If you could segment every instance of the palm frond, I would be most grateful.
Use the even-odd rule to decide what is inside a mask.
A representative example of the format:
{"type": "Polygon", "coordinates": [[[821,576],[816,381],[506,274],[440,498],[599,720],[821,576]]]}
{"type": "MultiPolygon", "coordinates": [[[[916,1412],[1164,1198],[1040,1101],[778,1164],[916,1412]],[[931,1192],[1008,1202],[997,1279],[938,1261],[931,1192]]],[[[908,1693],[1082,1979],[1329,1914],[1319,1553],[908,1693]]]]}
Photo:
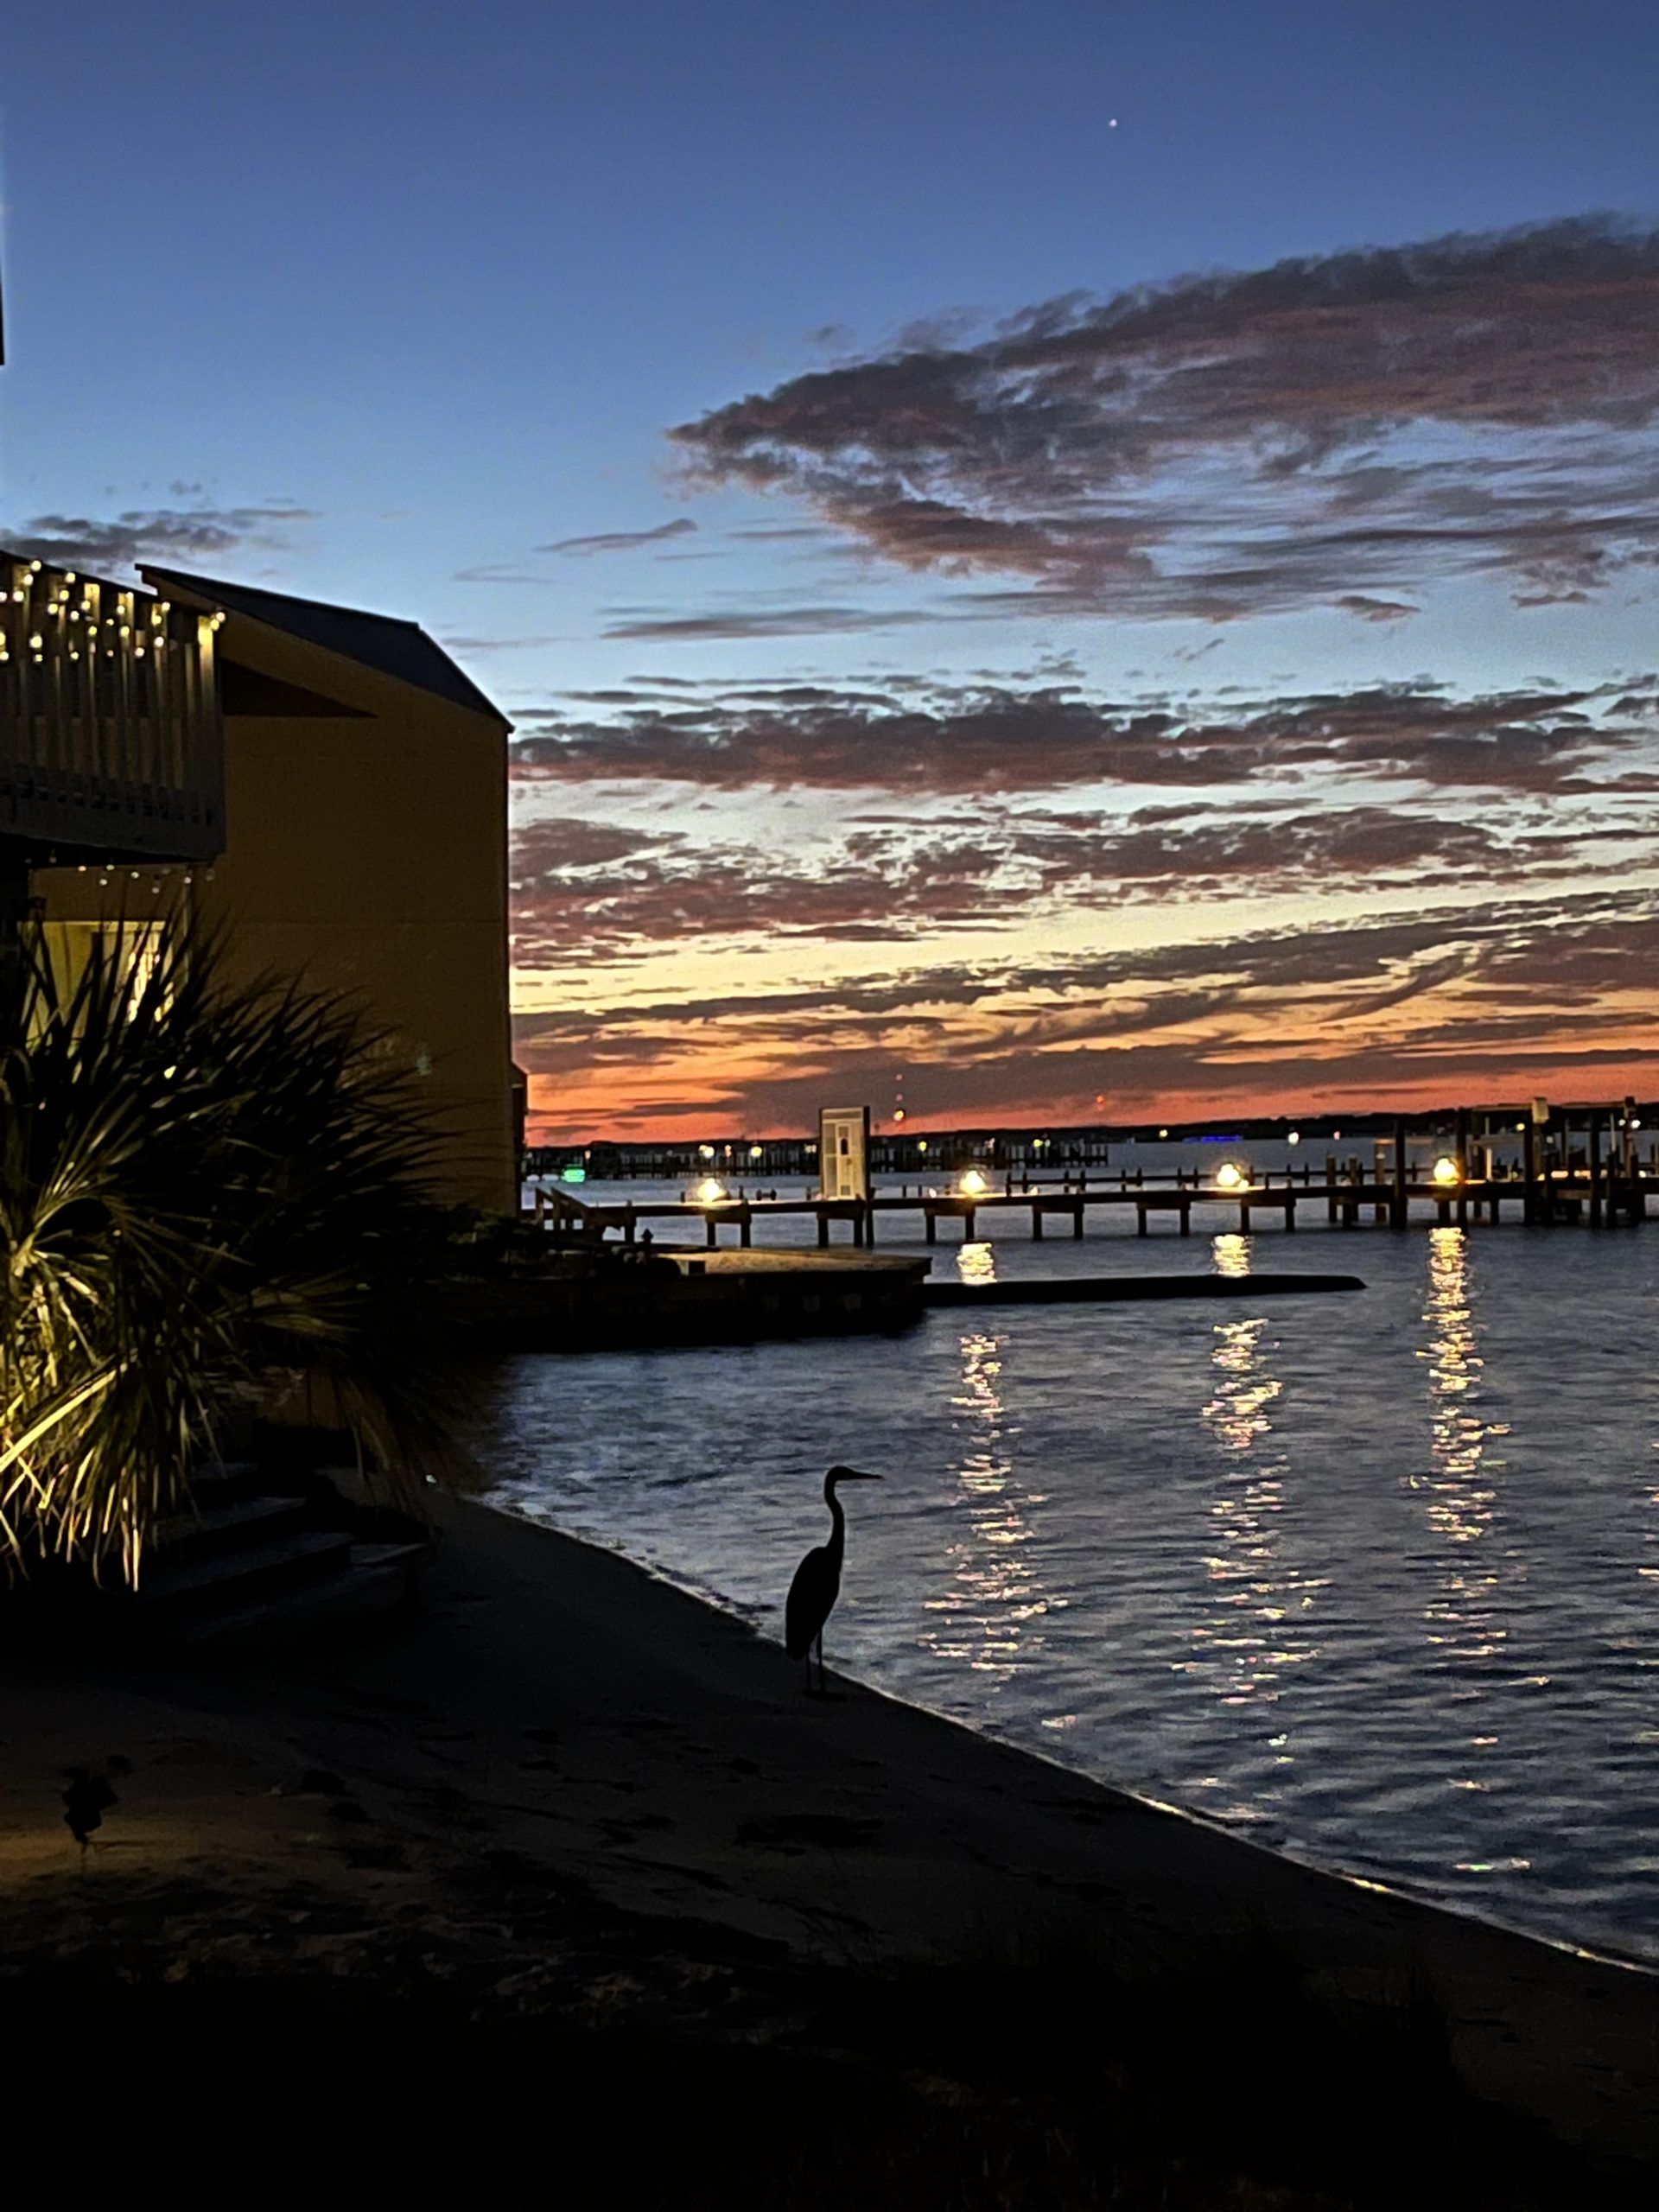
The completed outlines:
{"type": "Polygon", "coordinates": [[[453,1446],[447,1225],[429,1190],[439,1141],[410,1077],[345,999],[289,981],[232,991],[218,942],[197,931],[172,932],[140,963],[118,930],[99,941],[73,985],[64,986],[37,938],[4,987],[0,1052],[0,1553],[18,1560],[31,1546],[137,1574],[149,1532],[182,1502],[191,1474],[233,1408],[255,1408],[297,1375],[322,1384],[371,1460],[415,1475],[442,1467],[453,1446]]]}

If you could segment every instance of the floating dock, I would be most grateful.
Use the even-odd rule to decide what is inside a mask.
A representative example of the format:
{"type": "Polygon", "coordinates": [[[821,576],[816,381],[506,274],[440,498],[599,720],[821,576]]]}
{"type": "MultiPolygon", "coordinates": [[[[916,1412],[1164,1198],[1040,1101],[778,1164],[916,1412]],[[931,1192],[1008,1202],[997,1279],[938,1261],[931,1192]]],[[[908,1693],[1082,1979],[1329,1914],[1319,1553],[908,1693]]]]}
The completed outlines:
{"type": "Polygon", "coordinates": [[[985,1283],[943,1282],[925,1285],[922,1299],[928,1308],[961,1308],[1000,1306],[1230,1299],[1243,1299],[1363,1291],[1363,1279],[1347,1274],[1264,1272],[1239,1275],[1205,1274],[1116,1275],[1054,1279],[1027,1279],[985,1283]]]}
{"type": "Polygon", "coordinates": [[[555,1255],[555,1264],[481,1281],[468,1304],[478,1348],[495,1351],[581,1351],[750,1343],[810,1336],[903,1332],[932,1309],[1183,1300],[1234,1300],[1363,1290],[1363,1281],[1345,1273],[1265,1272],[1242,1276],[1205,1274],[1107,1275],[970,1284],[925,1281],[932,1263],[925,1257],[844,1251],[645,1249],[613,1246],[555,1255]]]}

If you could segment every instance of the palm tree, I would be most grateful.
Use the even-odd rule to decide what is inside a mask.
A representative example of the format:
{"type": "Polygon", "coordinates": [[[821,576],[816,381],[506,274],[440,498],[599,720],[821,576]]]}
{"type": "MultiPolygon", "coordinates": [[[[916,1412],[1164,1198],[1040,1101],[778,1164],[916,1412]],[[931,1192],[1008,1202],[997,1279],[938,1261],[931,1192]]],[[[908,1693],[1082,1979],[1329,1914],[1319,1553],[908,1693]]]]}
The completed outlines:
{"type": "Polygon", "coordinates": [[[232,989],[217,942],[184,928],[161,938],[118,930],[98,940],[79,976],[63,982],[35,935],[0,990],[0,1560],[54,1554],[137,1580],[146,1540],[188,1501],[191,1468],[213,1453],[227,1420],[316,1385],[368,1461],[413,1478],[443,1463],[449,1450],[448,1222],[424,1188],[435,1136],[386,1040],[370,1034],[346,1000],[295,982],[232,989]]]}

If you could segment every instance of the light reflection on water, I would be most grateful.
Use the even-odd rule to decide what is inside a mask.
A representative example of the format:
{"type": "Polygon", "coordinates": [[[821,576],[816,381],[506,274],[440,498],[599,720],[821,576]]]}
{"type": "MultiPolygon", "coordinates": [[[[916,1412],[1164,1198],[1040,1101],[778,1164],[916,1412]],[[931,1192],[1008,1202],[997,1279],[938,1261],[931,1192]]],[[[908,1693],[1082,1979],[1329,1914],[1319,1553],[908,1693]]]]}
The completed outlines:
{"type": "Polygon", "coordinates": [[[918,1637],[918,1645],[941,1660],[961,1662],[993,1683],[1004,1682],[1041,1649],[1039,1623],[1048,1606],[1038,1585],[1025,1497],[1015,1473],[1013,1448],[1017,1429],[1009,1424],[1001,1387],[1003,1369],[999,1337],[972,1328],[960,1336],[961,1389],[952,1401],[957,1439],[957,1509],[944,1553],[950,1583],[943,1594],[924,1600],[927,1611],[944,1618],[918,1637]]]}
{"type": "Polygon", "coordinates": [[[986,1284],[996,1281],[995,1249],[988,1241],[966,1242],[958,1247],[956,1257],[957,1273],[963,1282],[973,1284],[986,1284]]]}
{"type": "MultiPolygon", "coordinates": [[[[1199,1414],[1216,1446],[1215,1489],[1210,1509],[1214,1548],[1206,1555],[1208,1600],[1192,1629],[1192,1656],[1176,1665],[1225,1707],[1270,1708],[1279,1701],[1284,1673],[1318,1656],[1307,1611],[1323,1579],[1308,1576],[1284,1556],[1284,1515],[1290,1464],[1274,1436],[1273,1408],[1284,1390],[1264,1300],[1257,1308],[1224,1308],[1230,1318],[1212,1324],[1212,1389],[1199,1414]]],[[[1253,1239],[1226,1233],[1213,1239],[1213,1271],[1236,1278],[1250,1273],[1253,1239]]],[[[1205,1799],[1205,1809],[1236,1821],[1265,1816],[1249,1803],[1205,1799]]],[[[1268,1736],[1274,1767],[1289,1767],[1295,1761],[1287,1732],[1268,1736]]],[[[1191,1784],[1195,1793],[1224,1790],[1221,1777],[1203,1775],[1191,1784]]]]}
{"type": "Polygon", "coordinates": [[[1480,1661],[1494,1657],[1508,1632],[1495,1618],[1494,1599],[1501,1578],[1489,1543],[1478,1553],[1472,1548],[1493,1532],[1495,1493],[1484,1472],[1489,1428],[1480,1409],[1479,1380],[1483,1363],[1476,1349],[1468,1231],[1450,1226],[1429,1230],[1429,1295],[1423,1318],[1430,1333],[1419,1355],[1429,1363],[1431,1470],[1412,1482],[1425,1496],[1428,1527],[1446,1543],[1440,1588],[1426,1607],[1429,1643],[1459,1661],[1480,1661]]]}
{"type": "MultiPolygon", "coordinates": [[[[1411,1885],[1560,1936],[1659,1956],[1659,1858],[1653,1810],[1659,1735],[1658,1236],[1463,1229],[1299,1236],[1287,1256],[1273,1226],[1209,1243],[1207,1266],[1242,1278],[1261,1266],[1353,1267],[1372,1287],[1359,1298],[938,1313],[908,1338],[512,1363],[484,1452],[504,1471],[503,1502],[626,1548],[690,1586],[717,1592],[772,1634],[794,1560],[823,1534],[818,1485],[832,1458],[883,1470],[888,1482],[854,1503],[844,1594],[829,1630],[830,1662],[1103,1777],[1194,1808],[1355,1873],[1411,1885]]],[[[1165,1235],[1106,1255],[1094,1241],[1028,1243],[936,1247],[936,1272],[963,1281],[1135,1266],[1203,1272],[1207,1247],[1165,1235]]]]}
{"type": "MultiPolygon", "coordinates": [[[[1445,1677],[1448,1702],[1474,1707],[1474,1724],[1444,1781],[1452,1790],[1485,1794],[1501,1775],[1499,1726],[1491,1711],[1491,1690],[1512,1673],[1505,1584],[1524,1579],[1524,1560],[1504,1546],[1497,1502],[1503,1459],[1488,1443],[1508,1433],[1508,1424],[1487,1421],[1482,1406],[1482,1370],[1476,1315],[1475,1260],[1466,1228],[1446,1226],[1429,1230],[1428,1294],[1422,1317],[1427,1334],[1418,1355],[1427,1364],[1429,1395],[1429,1467],[1409,1480],[1424,1501],[1424,1517],[1437,1545],[1438,1584],[1423,1607],[1431,1662],[1445,1677]]],[[[1454,1859],[1456,1870],[1467,1875],[1490,1875],[1497,1862],[1478,1855],[1454,1859]]],[[[1511,1854],[1503,1863],[1510,1872],[1526,1870],[1527,1859],[1511,1854]]]]}

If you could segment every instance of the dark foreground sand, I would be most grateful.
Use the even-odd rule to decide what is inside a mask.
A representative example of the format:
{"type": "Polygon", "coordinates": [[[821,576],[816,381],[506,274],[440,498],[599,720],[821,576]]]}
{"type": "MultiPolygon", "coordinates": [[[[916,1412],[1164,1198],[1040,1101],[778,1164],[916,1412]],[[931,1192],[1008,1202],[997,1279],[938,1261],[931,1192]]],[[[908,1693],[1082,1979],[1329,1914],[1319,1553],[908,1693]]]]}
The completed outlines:
{"type": "Polygon", "coordinates": [[[565,2201],[1253,2204],[1644,2202],[1638,2167],[1659,2152],[1659,1982],[1306,1870],[860,1689],[809,1701],[782,1651],[617,1558],[469,1505],[449,1505],[423,1611],[368,1635],[236,1664],[10,1660],[0,1696],[1,2084],[26,2107],[58,2062],[179,2077],[192,2133],[223,2107],[232,2052],[262,2113],[278,2088],[305,2107],[271,2125],[291,2147],[347,2066],[368,2066],[361,2154],[391,2186],[438,2100],[454,2120],[426,2168],[526,2126],[524,2080],[562,2084],[557,2112],[531,2131],[567,2179],[601,2133],[618,2161],[609,2190],[575,2184],[565,2201]],[[132,1765],[84,1863],[61,1819],[62,1768],[116,1754],[132,1765]],[[665,2181],[689,2129],[731,2107],[709,2184],[665,2181]],[[779,2162],[829,2096],[839,2133],[779,2162]],[[929,2182],[898,2176],[897,2144],[927,2145],[929,2182]],[[836,2181],[836,2157],[893,2168],[887,2195],[861,2169],[836,2181]],[[1101,2180],[1103,2113],[1122,2158],[1101,2180]],[[929,2194],[954,2158],[978,2178],[929,2194]]]}

